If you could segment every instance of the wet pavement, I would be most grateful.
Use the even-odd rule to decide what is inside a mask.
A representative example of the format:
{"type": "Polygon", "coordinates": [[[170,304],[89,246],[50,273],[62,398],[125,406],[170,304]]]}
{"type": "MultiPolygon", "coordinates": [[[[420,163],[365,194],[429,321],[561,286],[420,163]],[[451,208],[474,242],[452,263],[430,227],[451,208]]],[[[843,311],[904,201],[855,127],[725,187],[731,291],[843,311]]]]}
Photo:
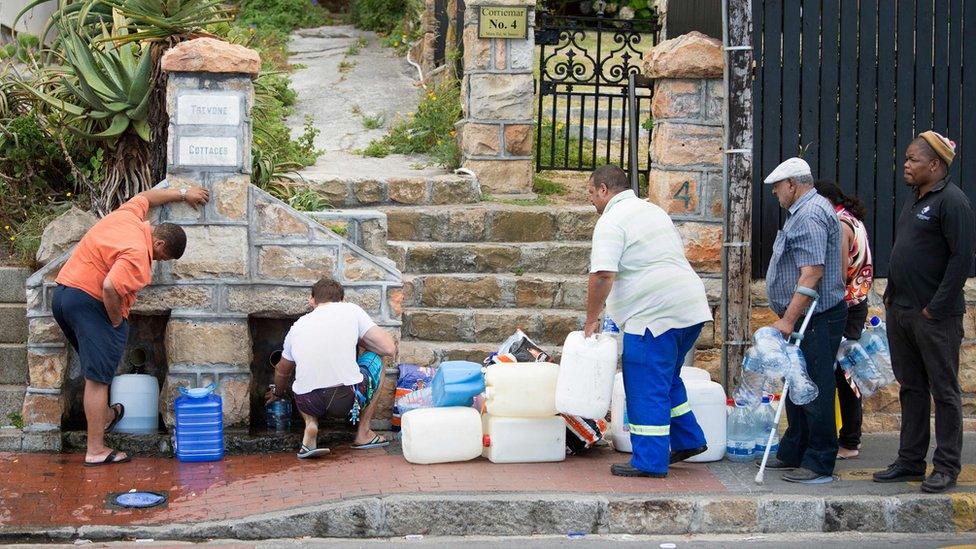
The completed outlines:
{"type": "MultiPolygon", "coordinates": [[[[870,473],[883,467],[893,458],[897,443],[897,435],[866,436],[860,459],[838,462],[836,481],[828,485],[808,486],[784,483],[776,472],[768,472],[762,487],[753,482],[756,470],[751,464],[720,463],[674,465],[667,479],[631,479],[610,476],[608,466],[627,457],[603,447],[583,456],[570,456],[565,462],[534,464],[493,464],[481,458],[470,462],[422,466],[408,463],[399,454],[398,446],[356,452],[343,445],[321,460],[298,461],[293,453],[233,456],[211,463],[183,463],[171,458],[135,457],[130,463],[99,467],[83,467],[83,454],[0,454],[0,527],[38,527],[98,525],[149,525],[224,520],[356,498],[397,494],[570,493],[622,496],[631,494],[672,495],[716,494],[887,495],[918,493],[918,483],[877,484],[870,481],[870,473]],[[111,495],[135,489],[162,492],[169,498],[164,506],[140,510],[120,509],[106,503],[111,495]]],[[[969,461],[960,478],[959,491],[976,491],[976,468],[972,464],[975,452],[964,452],[969,461]]],[[[976,433],[966,435],[966,447],[976,445],[976,433]]]]}

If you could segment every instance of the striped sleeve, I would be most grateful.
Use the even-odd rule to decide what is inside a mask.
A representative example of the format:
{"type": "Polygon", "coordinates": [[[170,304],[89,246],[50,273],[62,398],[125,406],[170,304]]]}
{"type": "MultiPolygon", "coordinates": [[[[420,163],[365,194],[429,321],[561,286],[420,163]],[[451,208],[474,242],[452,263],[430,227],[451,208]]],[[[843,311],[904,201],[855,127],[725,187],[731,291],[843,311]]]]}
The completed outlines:
{"type": "Polygon", "coordinates": [[[619,272],[619,265],[625,246],[625,232],[622,227],[612,223],[602,223],[598,222],[594,230],[591,252],[590,273],[595,273],[600,271],[619,272]]]}

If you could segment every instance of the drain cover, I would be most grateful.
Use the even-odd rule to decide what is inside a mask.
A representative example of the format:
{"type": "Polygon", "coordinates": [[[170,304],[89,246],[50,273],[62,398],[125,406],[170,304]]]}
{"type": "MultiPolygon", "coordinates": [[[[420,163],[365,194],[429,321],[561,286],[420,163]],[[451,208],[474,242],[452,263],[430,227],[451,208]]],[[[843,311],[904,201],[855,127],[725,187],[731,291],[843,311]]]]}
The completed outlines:
{"type": "Polygon", "coordinates": [[[166,501],[166,496],[155,492],[138,491],[119,494],[111,499],[112,503],[121,507],[130,508],[147,508],[159,505],[166,501]]]}

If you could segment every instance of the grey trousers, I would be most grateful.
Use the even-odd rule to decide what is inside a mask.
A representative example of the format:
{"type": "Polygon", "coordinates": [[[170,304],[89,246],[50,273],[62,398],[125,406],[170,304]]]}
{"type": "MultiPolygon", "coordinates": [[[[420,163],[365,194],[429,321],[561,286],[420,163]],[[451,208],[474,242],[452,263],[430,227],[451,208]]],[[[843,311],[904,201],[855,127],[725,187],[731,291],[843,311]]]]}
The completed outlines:
{"type": "Polygon", "coordinates": [[[961,394],[958,377],[960,348],[963,335],[962,316],[957,316],[936,320],[929,320],[922,315],[920,310],[892,306],[887,308],[887,328],[894,374],[900,385],[901,423],[900,442],[897,463],[909,469],[921,471],[925,469],[925,460],[930,439],[930,398],[935,404],[935,422],[936,448],[932,461],[935,470],[957,477],[961,468],[961,452],[963,440],[961,394]]]}

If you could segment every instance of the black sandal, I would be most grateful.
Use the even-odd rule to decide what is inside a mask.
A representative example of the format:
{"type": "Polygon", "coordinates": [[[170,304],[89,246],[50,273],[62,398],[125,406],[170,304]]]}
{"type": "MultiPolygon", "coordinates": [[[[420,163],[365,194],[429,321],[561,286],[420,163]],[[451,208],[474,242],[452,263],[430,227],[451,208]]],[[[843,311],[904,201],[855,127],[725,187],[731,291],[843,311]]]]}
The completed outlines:
{"type": "Polygon", "coordinates": [[[102,461],[90,462],[85,461],[84,464],[87,467],[92,467],[115,464],[119,464],[128,462],[131,460],[131,456],[127,455],[123,458],[119,459],[115,459],[118,455],[118,450],[112,450],[102,461]]]}
{"type": "Polygon", "coordinates": [[[116,403],[109,406],[115,411],[115,416],[113,419],[105,429],[105,432],[110,432],[118,423],[124,416],[125,412],[125,406],[121,403],[116,403]]]}

